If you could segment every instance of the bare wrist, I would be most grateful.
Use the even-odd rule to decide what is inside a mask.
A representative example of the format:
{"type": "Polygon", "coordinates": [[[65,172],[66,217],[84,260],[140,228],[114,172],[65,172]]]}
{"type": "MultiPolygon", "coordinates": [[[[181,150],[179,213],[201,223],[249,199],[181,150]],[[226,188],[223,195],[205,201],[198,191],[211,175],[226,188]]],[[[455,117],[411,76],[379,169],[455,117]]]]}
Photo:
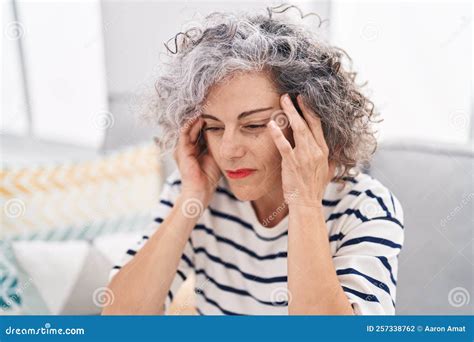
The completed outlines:
{"type": "Polygon", "coordinates": [[[203,192],[185,191],[180,194],[178,202],[181,208],[183,215],[188,218],[200,217],[209,204],[211,196],[203,192]]]}
{"type": "Polygon", "coordinates": [[[319,215],[323,215],[323,207],[324,207],[322,203],[313,203],[309,204],[303,203],[290,203],[288,207],[289,207],[289,213],[292,214],[302,215],[309,214],[314,216],[319,215]]]}

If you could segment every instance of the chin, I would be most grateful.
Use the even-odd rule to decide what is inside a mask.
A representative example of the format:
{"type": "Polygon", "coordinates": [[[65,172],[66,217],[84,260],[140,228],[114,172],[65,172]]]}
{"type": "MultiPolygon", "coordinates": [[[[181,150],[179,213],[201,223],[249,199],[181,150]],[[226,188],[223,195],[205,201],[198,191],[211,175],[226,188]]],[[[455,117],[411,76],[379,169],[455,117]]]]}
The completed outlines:
{"type": "Polygon", "coordinates": [[[236,198],[240,200],[241,201],[252,201],[262,197],[263,194],[261,190],[257,191],[255,186],[250,186],[250,185],[239,187],[241,186],[234,186],[230,185],[230,189],[236,198]]]}

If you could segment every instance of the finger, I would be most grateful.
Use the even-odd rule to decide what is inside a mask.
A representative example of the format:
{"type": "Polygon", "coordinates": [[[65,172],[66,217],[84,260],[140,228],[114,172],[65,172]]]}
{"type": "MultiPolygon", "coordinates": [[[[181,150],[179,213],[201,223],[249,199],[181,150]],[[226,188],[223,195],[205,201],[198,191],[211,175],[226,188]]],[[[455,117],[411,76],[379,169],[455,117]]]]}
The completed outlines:
{"type": "Polygon", "coordinates": [[[202,118],[200,117],[192,117],[186,121],[183,125],[180,130],[180,142],[183,146],[194,145],[197,139],[198,134],[202,126],[202,118]]]}
{"type": "Polygon", "coordinates": [[[199,137],[203,123],[203,119],[201,117],[197,117],[193,123],[189,133],[190,141],[192,144],[196,143],[199,137]]]}
{"type": "Polygon", "coordinates": [[[306,106],[301,95],[297,95],[297,101],[303,113],[304,117],[309,125],[309,128],[316,142],[323,151],[328,151],[328,147],[325,139],[320,116],[313,111],[310,107],[306,106]]]}
{"type": "Polygon", "coordinates": [[[281,105],[284,111],[288,116],[289,122],[294,133],[295,145],[299,147],[307,148],[309,144],[309,138],[311,134],[309,128],[307,124],[300,115],[293,104],[288,94],[284,94],[280,99],[281,105]]]}
{"type": "Polygon", "coordinates": [[[283,158],[288,159],[292,159],[294,154],[293,147],[292,149],[291,145],[284,135],[280,127],[272,120],[268,123],[270,130],[270,132],[271,136],[274,142],[282,157],[283,158]]]}

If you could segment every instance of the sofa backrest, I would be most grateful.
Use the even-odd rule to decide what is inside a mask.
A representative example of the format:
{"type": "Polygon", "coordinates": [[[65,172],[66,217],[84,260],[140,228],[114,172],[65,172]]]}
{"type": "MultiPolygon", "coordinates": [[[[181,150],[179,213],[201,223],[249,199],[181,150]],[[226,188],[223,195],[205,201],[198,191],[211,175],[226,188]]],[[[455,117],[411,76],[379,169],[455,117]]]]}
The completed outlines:
{"type": "Polygon", "coordinates": [[[474,313],[473,259],[473,219],[474,207],[473,170],[474,153],[470,147],[451,146],[413,142],[409,143],[387,143],[380,146],[370,166],[370,174],[388,187],[400,201],[404,210],[405,234],[405,243],[399,258],[399,264],[397,294],[397,315],[423,314],[434,315],[461,315],[474,313]]]}

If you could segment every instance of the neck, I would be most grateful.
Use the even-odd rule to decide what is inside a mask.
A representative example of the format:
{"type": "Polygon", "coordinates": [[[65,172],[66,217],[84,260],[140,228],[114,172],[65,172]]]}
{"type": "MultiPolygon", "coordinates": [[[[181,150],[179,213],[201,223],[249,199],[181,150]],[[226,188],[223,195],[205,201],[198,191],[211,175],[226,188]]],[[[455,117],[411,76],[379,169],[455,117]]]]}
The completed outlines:
{"type": "Polygon", "coordinates": [[[288,206],[284,201],[283,191],[280,185],[273,191],[268,193],[256,200],[252,201],[252,205],[255,211],[257,217],[260,223],[264,226],[268,228],[274,227],[286,217],[289,211],[288,206]]]}

